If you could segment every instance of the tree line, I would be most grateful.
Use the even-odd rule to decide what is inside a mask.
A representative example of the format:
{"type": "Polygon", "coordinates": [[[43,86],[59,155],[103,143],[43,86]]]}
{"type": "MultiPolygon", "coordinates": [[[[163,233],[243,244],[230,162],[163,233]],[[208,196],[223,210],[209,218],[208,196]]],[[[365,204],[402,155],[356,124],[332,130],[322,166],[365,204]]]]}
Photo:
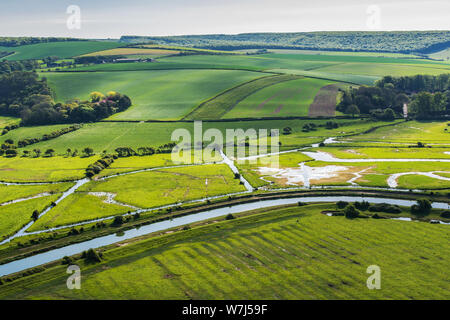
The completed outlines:
{"type": "Polygon", "coordinates": [[[398,52],[403,53],[423,53],[434,52],[445,49],[450,45],[450,31],[416,31],[372,32],[353,31],[349,32],[312,32],[290,33],[249,33],[233,35],[218,34],[208,35],[196,35],[156,37],[150,36],[143,37],[135,36],[123,36],[119,41],[127,43],[141,43],[146,41],[162,45],[183,46],[208,49],[225,50],[248,49],[276,49],[274,48],[344,51],[398,52]]]}
{"type": "Polygon", "coordinates": [[[54,37],[0,37],[0,46],[7,47],[15,47],[25,45],[54,42],[75,41],[86,41],[86,40],[74,38],[54,37]]]}
{"type": "Polygon", "coordinates": [[[120,93],[111,91],[105,95],[99,92],[94,92],[90,94],[89,100],[82,101],[76,100],[65,103],[57,103],[53,100],[51,90],[48,85],[46,78],[40,79],[36,73],[30,72],[17,71],[11,73],[0,75],[0,115],[20,117],[23,125],[42,125],[66,123],[73,123],[92,122],[100,120],[110,116],[115,113],[123,111],[130,107],[132,103],[129,97],[120,93]]]}
{"type": "Polygon", "coordinates": [[[376,82],[375,86],[362,86],[358,88],[350,88],[342,93],[342,98],[336,109],[341,112],[354,115],[361,114],[371,115],[375,118],[383,120],[393,120],[397,114],[403,114],[404,104],[408,105],[408,116],[420,120],[446,117],[450,116],[450,74],[443,74],[437,76],[419,75],[413,76],[395,77],[387,76],[376,82]]]}

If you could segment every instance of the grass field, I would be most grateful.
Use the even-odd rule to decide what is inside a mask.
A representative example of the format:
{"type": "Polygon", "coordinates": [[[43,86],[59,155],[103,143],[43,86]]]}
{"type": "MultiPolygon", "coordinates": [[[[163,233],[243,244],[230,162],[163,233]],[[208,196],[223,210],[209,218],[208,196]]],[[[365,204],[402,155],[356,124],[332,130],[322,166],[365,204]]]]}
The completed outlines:
{"type": "Polygon", "coordinates": [[[35,231],[57,226],[66,225],[99,218],[113,216],[117,214],[124,214],[131,208],[119,205],[106,203],[105,202],[106,197],[99,197],[83,193],[75,193],[66,198],[60,203],[37,221],[28,231],[35,231]]]}
{"type": "Polygon", "coordinates": [[[83,55],[84,56],[114,56],[121,55],[125,56],[142,55],[146,55],[161,56],[175,54],[179,53],[179,51],[171,50],[158,49],[132,48],[115,48],[113,49],[98,51],[83,55]]]}
{"type": "Polygon", "coordinates": [[[79,179],[83,178],[85,175],[85,170],[89,164],[93,163],[100,158],[96,156],[86,158],[72,157],[67,158],[57,156],[59,157],[39,158],[24,158],[20,157],[12,158],[0,158],[0,181],[17,182],[42,182],[65,181],[79,179]]]}
{"type": "Polygon", "coordinates": [[[330,217],[320,214],[321,210],[334,209],[332,205],[322,204],[259,211],[260,213],[238,219],[157,237],[109,250],[103,253],[104,261],[96,265],[87,265],[80,261],[83,277],[81,290],[68,290],[66,286],[66,266],[56,266],[42,273],[24,278],[3,286],[0,295],[4,299],[195,299],[447,299],[450,288],[444,271],[450,262],[447,252],[447,240],[450,234],[449,226],[388,220],[366,219],[349,220],[342,217],[330,217]],[[365,271],[372,264],[381,268],[381,290],[369,290],[365,284],[369,275],[365,271]]]}
{"type": "MultiPolygon", "coordinates": [[[[43,135],[51,133],[63,128],[67,128],[70,124],[64,124],[62,125],[50,125],[46,126],[24,127],[20,127],[11,131],[4,135],[0,136],[0,143],[4,143],[5,140],[9,139],[13,140],[16,145],[19,140],[23,140],[29,138],[42,138],[43,135]]],[[[29,146],[32,148],[32,145],[29,146]]]]}
{"type": "MultiPolygon", "coordinates": [[[[118,147],[130,147],[136,149],[143,146],[150,146],[157,147],[171,141],[172,132],[178,128],[187,129],[193,137],[193,123],[127,123],[103,122],[102,123],[86,124],[80,129],[51,140],[41,142],[30,146],[24,149],[31,150],[38,148],[45,150],[52,147],[59,155],[65,155],[67,148],[82,150],[85,146],[93,148],[95,153],[101,153],[104,149],[111,153],[118,147]]],[[[318,126],[325,124],[327,120],[289,120],[218,122],[206,122],[202,124],[203,132],[211,128],[216,128],[221,131],[226,139],[226,129],[241,129],[246,130],[250,128],[259,129],[277,129],[281,130],[285,127],[291,127],[294,133],[280,136],[281,148],[291,148],[320,142],[329,137],[341,136],[351,134],[360,133],[373,127],[391,123],[356,120],[335,120],[341,126],[336,129],[328,130],[323,127],[318,127],[316,131],[302,132],[302,127],[307,123],[314,123],[318,126]]]]}
{"type": "Polygon", "coordinates": [[[370,147],[363,148],[353,147],[349,146],[350,147],[332,147],[318,148],[317,151],[329,153],[340,159],[450,159],[450,154],[446,154],[445,152],[450,152],[450,148],[410,148],[402,147],[398,148],[394,147],[389,148],[387,147],[370,147]]]}
{"type": "Polygon", "coordinates": [[[185,119],[192,120],[219,119],[223,117],[238,104],[254,93],[277,84],[298,78],[297,76],[283,75],[277,76],[268,76],[259,78],[253,81],[250,81],[230,89],[201,104],[185,117],[187,118],[185,119]]]}
{"type": "Polygon", "coordinates": [[[3,239],[17,231],[22,227],[32,220],[31,217],[34,210],[41,212],[46,208],[54,201],[58,198],[58,195],[53,195],[45,197],[28,200],[14,204],[4,206],[0,206],[0,239],[4,240],[3,239]]]}
{"type": "Polygon", "coordinates": [[[116,42],[86,41],[68,41],[66,42],[57,42],[43,43],[13,47],[0,47],[0,51],[16,52],[15,53],[5,58],[5,60],[16,60],[39,59],[51,56],[56,56],[62,59],[73,57],[101,50],[105,50],[115,48],[121,46],[122,44],[116,42]]]}
{"type": "Polygon", "coordinates": [[[239,179],[234,179],[234,175],[227,165],[221,164],[217,165],[206,165],[178,168],[162,169],[153,171],[131,174],[112,178],[102,181],[93,181],[81,187],[78,191],[101,192],[108,192],[117,194],[115,200],[120,202],[143,208],[149,208],[191,200],[231,193],[245,191],[245,187],[239,184],[239,179]]]}
{"type": "Polygon", "coordinates": [[[62,192],[70,188],[74,184],[70,183],[58,183],[60,184],[37,185],[0,185],[0,204],[13,200],[21,199],[30,197],[42,194],[47,193],[53,194],[62,192]]]}
{"type": "Polygon", "coordinates": [[[20,123],[20,119],[12,117],[2,116],[0,116],[0,129],[2,129],[7,126],[20,123]]]}
{"type": "Polygon", "coordinates": [[[437,59],[442,60],[448,63],[450,59],[450,48],[447,48],[447,49],[434,53],[428,55],[429,57],[433,59],[437,59]]]}
{"type": "Polygon", "coordinates": [[[128,95],[134,104],[126,111],[114,115],[110,119],[121,120],[179,119],[189,112],[201,102],[222,91],[239,84],[263,76],[259,73],[243,71],[215,70],[167,70],[165,71],[131,72],[111,72],[81,73],[77,72],[65,73],[45,73],[50,85],[55,91],[57,101],[65,101],[76,98],[88,99],[90,92],[94,91],[107,92],[113,90],[128,95]]]}
{"type": "Polygon", "coordinates": [[[425,189],[450,189],[450,181],[445,181],[425,176],[419,175],[406,175],[398,178],[397,182],[399,188],[410,189],[418,189],[416,188],[425,189]]]}
{"type": "Polygon", "coordinates": [[[446,122],[427,122],[410,121],[397,125],[390,130],[378,129],[370,133],[360,136],[356,136],[346,139],[353,142],[377,142],[377,141],[385,143],[389,142],[394,143],[413,144],[417,144],[417,142],[421,142],[436,145],[440,144],[445,145],[450,145],[450,133],[444,130],[449,127],[446,122]]]}
{"type": "MultiPolygon", "coordinates": [[[[307,78],[299,79],[272,85],[256,92],[241,101],[222,117],[224,118],[234,118],[271,117],[308,116],[310,106],[313,102],[316,95],[322,87],[332,84],[332,82],[324,80],[307,78]]],[[[336,105],[336,97],[333,103],[333,109],[336,105]]]]}

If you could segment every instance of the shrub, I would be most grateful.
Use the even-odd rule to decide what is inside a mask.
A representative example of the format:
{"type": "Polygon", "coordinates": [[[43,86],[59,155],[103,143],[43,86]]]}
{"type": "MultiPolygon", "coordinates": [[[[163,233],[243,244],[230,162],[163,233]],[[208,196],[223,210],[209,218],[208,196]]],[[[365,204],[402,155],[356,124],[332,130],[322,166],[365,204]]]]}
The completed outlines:
{"type": "Polygon", "coordinates": [[[344,214],[346,218],[351,219],[357,218],[359,216],[360,212],[358,210],[357,211],[353,205],[348,205],[344,210],[344,214]]]}
{"type": "Polygon", "coordinates": [[[342,201],[338,201],[336,204],[339,209],[341,209],[345,208],[348,204],[348,202],[342,201]]]}
{"type": "Polygon", "coordinates": [[[234,217],[231,213],[227,215],[225,219],[228,220],[232,220],[236,218],[234,217]]]}
{"type": "Polygon", "coordinates": [[[71,257],[65,256],[64,256],[62,260],[62,264],[64,265],[68,265],[73,263],[73,259],[71,257]]]}
{"type": "Polygon", "coordinates": [[[431,203],[429,200],[425,199],[419,199],[415,205],[411,206],[411,213],[415,215],[428,215],[431,211],[432,208],[431,203]]]}
{"type": "Polygon", "coordinates": [[[355,208],[359,210],[364,211],[368,210],[369,206],[370,208],[370,203],[366,201],[361,201],[363,202],[355,202],[354,204],[355,208]]]}
{"type": "Polygon", "coordinates": [[[397,206],[396,205],[392,205],[385,203],[380,203],[378,204],[373,204],[369,206],[368,210],[371,212],[381,212],[395,214],[401,213],[401,209],[397,206]]]}
{"type": "Polygon", "coordinates": [[[84,253],[83,252],[84,258],[87,262],[92,262],[94,263],[101,262],[101,255],[95,251],[95,250],[91,248],[92,249],[90,249],[84,253]]]}
{"type": "Polygon", "coordinates": [[[439,215],[444,218],[449,218],[450,220],[450,211],[446,211],[444,212],[443,212],[439,215]]]}
{"type": "Polygon", "coordinates": [[[116,216],[114,219],[113,223],[112,224],[112,225],[117,226],[119,226],[123,224],[124,222],[124,220],[122,216],[116,216]]]}

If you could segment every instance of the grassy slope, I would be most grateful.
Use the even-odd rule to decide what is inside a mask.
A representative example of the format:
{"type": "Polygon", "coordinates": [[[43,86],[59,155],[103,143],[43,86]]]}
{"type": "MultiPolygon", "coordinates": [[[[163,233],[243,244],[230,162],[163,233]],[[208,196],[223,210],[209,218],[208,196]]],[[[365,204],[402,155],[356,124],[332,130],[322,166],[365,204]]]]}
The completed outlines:
{"type": "Polygon", "coordinates": [[[261,76],[261,74],[243,71],[213,70],[170,70],[168,71],[130,72],[65,73],[45,74],[48,78],[50,86],[55,90],[57,101],[64,101],[76,98],[87,99],[91,91],[107,92],[112,90],[120,92],[129,96],[134,104],[127,111],[113,115],[110,119],[123,120],[176,119],[181,118],[202,101],[228,88],[261,76]]]}
{"type": "Polygon", "coordinates": [[[323,86],[334,83],[330,81],[306,78],[277,84],[263,89],[251,95],[242,101],[222,118],[268,117],[281,116],[279,117],[298,116],[308,116],[309,105],[314,101],[314,97],[323,86]]]}
{"type": "Polygon", "coordinates": [[[44,43],[14,47],[6,48],[2,47],[0,51],[13,51],[17,53],[6,57],[6,60],[16,60],[39,59],[51,56],[56,56],[60,58],[67,58],[102,50],[111,49],[122,45],[124,45],[116,42],[83,41],[70,41],[68,42],[62,42],[44,43]]]}
{"type": "Polygon", "coordinates": [[[224,92],[201,104],[185,117],[189,120],[218,119],[221,118],[241,101],[245,99],[253,93],[276,84],[295,79],[297,78],[296,76],[284,75],[278,75],[274,76],[268,76],[259,78],[253,81],[241,84],[224,92]]]}
{"type": "Polygon", "coordinates": [[[272,210],[244,218],[142,241],[104,252],[105,262],[99,265],[86,265],[80,261],[83,277],[81,290],[67,290],[66,285],[66,266],[58,266],[43,273],[21,279],[2,288],[0,295],[3,299],[37,299],[41,298],[76,299],[447,299],[450,288],[444,272],[450,262],[446,249],[450,230],[448,226],[387,220],[364,219],[348,220],[342,217],[328,217],[318,212],[331,207],[325,204],[272,210]],[[369,275],[365,271],[370,264],[381,267],[381,290],[369,290],[365,284],[369,275]],[[424,245],[423,236],[427,239],[424,245]]]}

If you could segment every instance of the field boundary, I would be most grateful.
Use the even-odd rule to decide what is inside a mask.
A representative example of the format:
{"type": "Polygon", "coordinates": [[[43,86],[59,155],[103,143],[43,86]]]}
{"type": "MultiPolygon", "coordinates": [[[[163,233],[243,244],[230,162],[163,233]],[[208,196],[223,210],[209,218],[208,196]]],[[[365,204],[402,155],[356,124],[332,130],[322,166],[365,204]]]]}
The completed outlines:
{"type": "Polygon", "coordinates": [[[201,103],[185,116],[181,119],[185,121],[189,117],[194,113],[202,108],[206,104],[232,91],[257,81],[266,79],[279,77],[282,78],[278,82],[270,83],[256,89],[256,90],[252,91],[243,97],[233,103],[228,109],[223,112],[222,116],[229,112],[231,110],[240,102],[249,96],[263,89],[279,83],[298,79],[305,78],[302,76],[294,75],[278,74],[274,74],[276,75],[271,75],[251,80],[226,90],[201,103]],[[282,77],[285,76],[293,76],[293,78],[283,79],[282,77]]]}

